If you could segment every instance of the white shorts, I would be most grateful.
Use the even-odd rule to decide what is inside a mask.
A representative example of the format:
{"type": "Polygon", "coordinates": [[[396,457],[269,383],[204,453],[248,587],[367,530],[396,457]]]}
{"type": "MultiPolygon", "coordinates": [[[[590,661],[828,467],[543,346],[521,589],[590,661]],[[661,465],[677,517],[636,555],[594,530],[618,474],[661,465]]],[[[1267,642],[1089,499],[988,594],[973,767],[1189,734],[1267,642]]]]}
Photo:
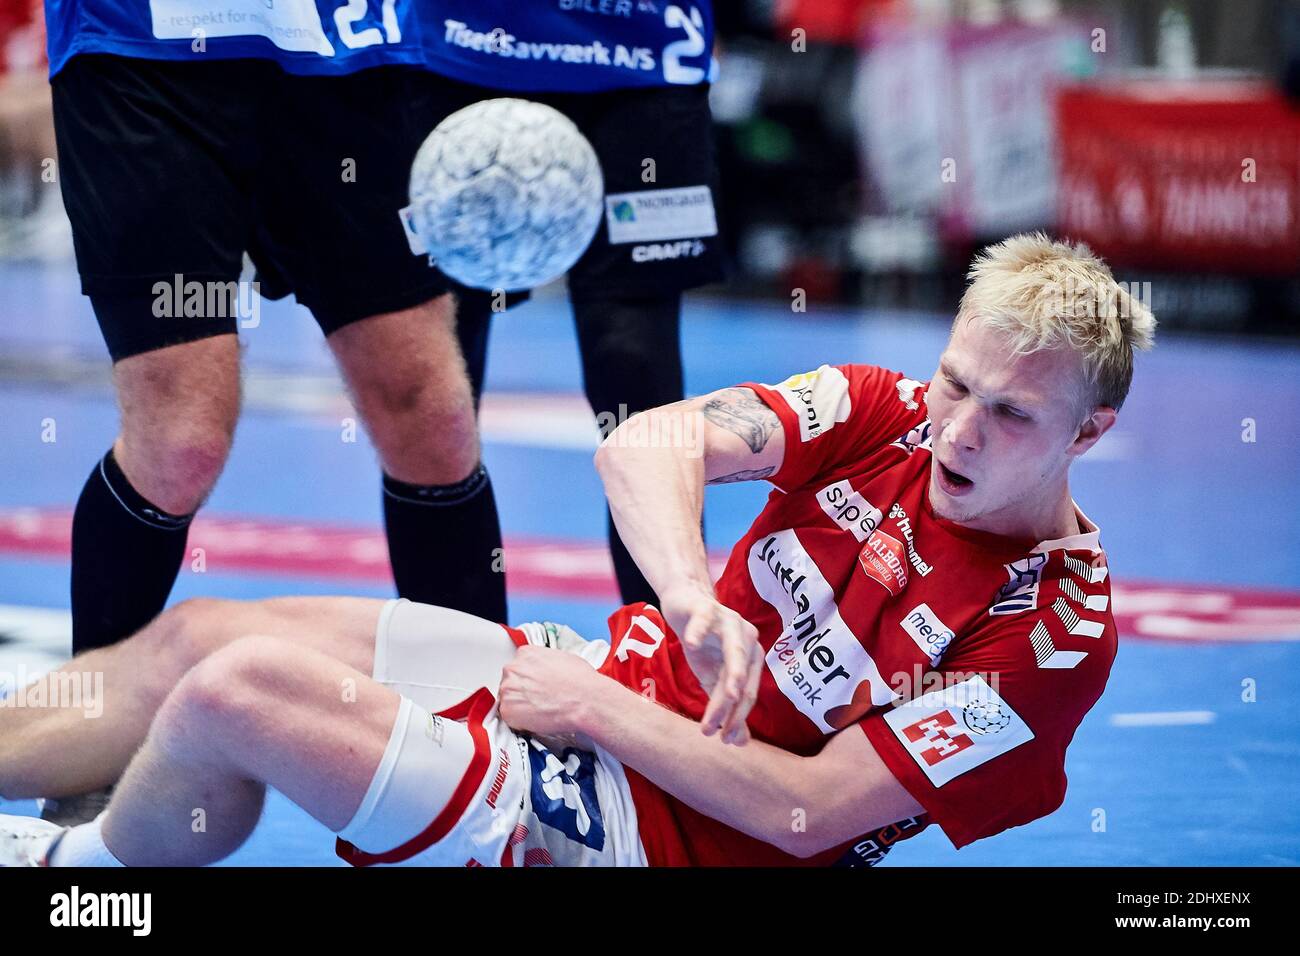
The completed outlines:
{"type": "Polygon", "coordinates": [[[338,854],[353,865],[531,866],[646,865],[635,810],[621,764],[602,750],[587,751],[515,732],[499,719],[495,697],[503,667],[524,642],[578,654],[598,668],[608,651],[607,641],[586,641],[567,627],[546,622],[508,628],[462,612],[398,599],[386,603],[378,621],[373,678],[402,695],[399,713],[379,767],[354,818],[339,832],[338,854]]]}

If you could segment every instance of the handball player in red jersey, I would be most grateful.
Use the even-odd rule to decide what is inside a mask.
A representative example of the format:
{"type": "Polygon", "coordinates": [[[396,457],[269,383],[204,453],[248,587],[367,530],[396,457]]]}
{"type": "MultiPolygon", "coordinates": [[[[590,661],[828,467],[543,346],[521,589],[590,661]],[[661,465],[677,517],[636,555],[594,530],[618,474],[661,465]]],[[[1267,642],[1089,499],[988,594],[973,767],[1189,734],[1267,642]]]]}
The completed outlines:
{"type": "Polygon", "coordinates": [[[937,824],[957,848],[1053,812],[1066,794],[1065,754],[1076,728],[1103,691],[1116,650],[1108,570],[1097,527],[1071,498],[1068,469],[1112,427],[1132,381],[1134,351],[1151,346],[1155,321],[1086,247],[1023,234],[989,248],[976,260],[948,342],[929,381],[866,364],[825,365],[773,385],[750,382],[635,416],[608,437],[595,457],[619,531],[663,605],[630,604],[611,615],[608,637],[590,641],[550,621],[509,628],[441,607],[355,598],[293,598],[254,602],[184,602],[120,645],[79,656],[46,681],[80,671],[104,672],[103,717],[41,708],[0,708],[0,793],[7,797],[77,793],[121,779],[108,809],[95,822],[65,830],[32,818],[0,817],[0,852],[9,864],[88,865],[206,864],[225,857],[250,835],[270,784],[338,835],[338,853],[352,864],[585,865],[872,864],[897,840],[937,824]],[[714,584],[699,529],[705,484],[766,479],[773,491],[714,584]],[[192,809],[206,808],[206,832],[192,832],[192,809]]]}

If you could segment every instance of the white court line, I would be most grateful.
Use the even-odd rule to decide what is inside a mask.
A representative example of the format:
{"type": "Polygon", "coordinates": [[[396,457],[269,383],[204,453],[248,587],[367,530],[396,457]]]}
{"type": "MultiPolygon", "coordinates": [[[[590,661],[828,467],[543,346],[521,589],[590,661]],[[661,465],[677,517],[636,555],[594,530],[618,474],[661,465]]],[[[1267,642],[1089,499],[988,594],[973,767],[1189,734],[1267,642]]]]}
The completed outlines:
{"type": "Polygon", "coordinates": [[[0,604],[0,633],[13,639],[13,644],[0,645],[0,653],[19,649],[66,657],[70,654],[71,637],[71,615],[69,610],[5,604],[0,604]]]}
{"type": "Polygon", "coordinates": [[[61,665],[69,657],[71,641],[71,613],[63,610],[0,604],[0,633],[11,640],[0,645],[0,699],[7,697],[18,687],[61,665]]]}
{"type": "Polygon", "coordinates": [[[1149,712],[1120,713],[1112,715],[1109,720],[1112,726],[1126,727],[1204,725],[1213,723],[1216,718],[1214,711],[1195,711],[1149,712]]]}
{"type": "MultiPolygon", "coordinates": [[[[491,443],[565,451],[594,452],[600,441],[599,428],[582,392],[533,392],[488,390],[483,397],[480,420],[481,437],[491,443]]],[[[335,428],[340,419],[356,415],[336,372],[253,367],[244,374],[243,404],[247,409],[327,418],[329,427],[335,428]]],[[[54,350],[24,354],[20,359],[0,355],[0,381],[70,386],[93,389],[107,395],[111,387],[108,368],[98,356],[66,355],[54,350]]],[[[1134,434],[1120,429],[1110,429],[1082,460],[1086,463],[1130,460],[1138,444],[1134,434]]]]}

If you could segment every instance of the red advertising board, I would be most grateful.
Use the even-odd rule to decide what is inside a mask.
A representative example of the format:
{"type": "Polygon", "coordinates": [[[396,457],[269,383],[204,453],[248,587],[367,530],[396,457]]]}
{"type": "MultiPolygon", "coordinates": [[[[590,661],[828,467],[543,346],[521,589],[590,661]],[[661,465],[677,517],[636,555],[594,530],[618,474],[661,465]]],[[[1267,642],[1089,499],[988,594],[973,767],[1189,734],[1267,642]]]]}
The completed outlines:
{"type": "Polygon", "coordinates": [[[1200,81],[1193,83],[1139,80],[1060,89],[1056,104],[1059,183],[1058,224],[1061,234],[1086,241],[1115,264],[1180,271],[1202,270],[1260,275],[1282,275],[1300,272],[1300,113],[1266,83],[1240,81],[1200,81]]]}

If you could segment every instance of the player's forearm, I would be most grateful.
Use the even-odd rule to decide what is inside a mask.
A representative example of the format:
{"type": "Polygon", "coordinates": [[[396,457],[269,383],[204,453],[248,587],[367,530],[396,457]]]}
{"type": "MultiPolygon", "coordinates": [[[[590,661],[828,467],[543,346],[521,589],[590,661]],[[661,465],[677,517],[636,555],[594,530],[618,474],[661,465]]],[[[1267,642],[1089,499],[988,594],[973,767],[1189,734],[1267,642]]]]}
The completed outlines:
{"type": "Polygon", "coordinates": [[[794,846],[792,822],[795,813],[805,802],[799,791],[805,772],[805,758],[754,740],[742,747],[724,745],[717,736],[705,737],[696,723],[656,704],[612,680],[605,679],[589,694],[579,719],[581,731],[622,762],[697,811],[769,844],[793,853],[807,848],[794,846]]]}
{"type": "MultiPolygon", "coordinates": [[[[676,586],[691,584],[713,592],[700,525],[705,481],[703,455],[687,441],[654,443],[639,440],[637,430],[629,427],[639,416],[635,416],[609,436],[596,455],[595,464],[603,482],[614,522],[625,545],[653,589],[662,595],[676,586]]],[[[674,406],[642,413],[641,436],[655,428],[654,434],[673,435],[689,434],[682,428],[674,428],[674,406]]]]}

